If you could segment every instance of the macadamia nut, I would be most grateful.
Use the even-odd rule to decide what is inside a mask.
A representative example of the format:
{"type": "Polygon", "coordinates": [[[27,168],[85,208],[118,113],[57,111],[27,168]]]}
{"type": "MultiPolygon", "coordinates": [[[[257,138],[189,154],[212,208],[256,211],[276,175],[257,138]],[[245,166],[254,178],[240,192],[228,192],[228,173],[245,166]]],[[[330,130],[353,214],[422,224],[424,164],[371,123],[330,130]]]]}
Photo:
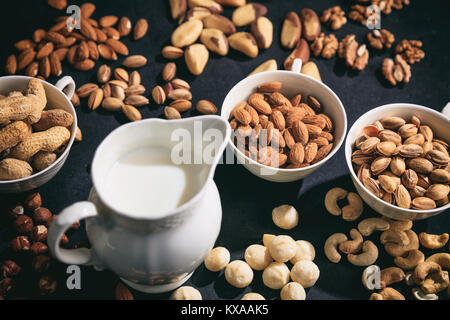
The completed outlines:
{"type": "Polygon", "coordinates": [[[303,286],[304,288],[308,288],[314,286],[319,277],[320,273],[319,269],[314,262],[302,260],[296,263],[292,269],[290,275],[293,281],[297,282],[303,286]]]}
{"type": "Polygon", "coordinates": [[[174,292],[171,297],[171,300],[202,300],[202,297],[200,292],[196,289],[192,287],[188,286],[183,286],[185,287],[181,287],[175,291],[174,292]]]}
{"type": "Polygon", "coordinates": [[[213,272],[217,272],[222,270],[226,268],[226,267],[230,261],[230,254],[228,250],[226,248],[222,247],[217,247],[210,251],[204,261],[205,267],[209,270],[213,272]]]}
{"type": "Polygon", "coordinates": [[[297,211],[293,206],[289,205],[283,205],[273,209],[272,214],[272,218],[275,225],[282,229],[289,230],[293,229],[294,228],[298,225],[299,216],[297,211]]]}
{"type": "Polygon", "coordinates": [[[244,256],[245,260],[251,268],[258,271],[262,271],[263,270],[273,261],[271,255],[270,257],[269,249],[264,246],[260,245],[252,245],[246,249],[245,254],[244,256]]]}
{"type": "Polygon", "coordinates": [[[304,240],[300,240],[295,242],[297,247],[295,256],[291,259],[290,260],[291,263],[295,265],[298,262],[302,260],[313,261],[315,258],[315,249],[313,245],[309,242],[304,240]]]}
{"type": "Polygon", "coordinates": [[[270,254],[275,261],[280,262],[287,262],[296,255],[297,247],[295,242],[290,236],[282,235],[274,238],[269,246],[269,250],[270,254]]]}
{"type": "Polygon", "coordinates": [[[280,289],[286,285],[289,281],[290,276],[290,272],[288,268],[284,263],[278,262],[273,262],[265,269],[262,276],[264,284],[268,287],[275,290],[280,289]]]}
{"type": "Polygon", "coordinates": [[[241,299],[242,300],[265,300],[265,298],[261,295],[257,293],[248,293],[244,295],[241,299]]]}
{"type": "Polygon", "coordinates": [[[225,277],[228,283],[233,286],[237,288],[244,288],[248,286],[253,280],[253,272],[249,265],[243,261],[237,260],[232,262],[226,267],[225,272],[225,277]]]}
{"type": "Polygon", "coordinates": [[[281,298],[281,300],[305,300],[306,298],[306,293],[303,287],[299,283],[295,282],[290,282],[283,287],[280,294],[281,298]]]}
{"type": "Polygon", "coordinates": [[[276,236],[271,234],[264,234],[263,237],[263,243],[265,247],[269,247],[269,246],[272,241],[276,236]]]}

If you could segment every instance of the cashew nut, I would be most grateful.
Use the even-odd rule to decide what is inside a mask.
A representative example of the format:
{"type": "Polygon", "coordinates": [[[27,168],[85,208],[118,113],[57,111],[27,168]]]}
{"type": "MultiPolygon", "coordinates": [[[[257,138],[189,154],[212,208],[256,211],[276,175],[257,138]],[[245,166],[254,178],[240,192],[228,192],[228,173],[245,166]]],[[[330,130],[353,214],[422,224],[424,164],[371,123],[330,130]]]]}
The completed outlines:
{"type": "Polygon", "coordinates": [[[345,241],[339,244],[339,250],[344,253],[347,254],[355,253],[361,250],[363,242],[364,241],[362,236],[358,230],[357,229],[353,229],[350,231],[350,235],[353,240],[351,240],[345,241]]]}
{"type": "Polygon", "coordinates": [[[407,252],[405,256],[399,256],[394,258],[394,262],[396,265],[404,270],[410,270],[414,269],[417,265],[425,260],[424,258],[424,254],[419,250],[415,249],[416,250],[411,250],[407,252]]]}
{"type": "Polygon", "coordinates": [[[343,242],[348,240],[347,236],[345,234],[341,233],[336,233],[332,235],[326,240],[324,247],[324,252],[327,257],[330,261],[334,263],[338,263],[341,259],[341,255],[339,253],[337,249],[337,246],[341,244],[343,242]]]}
{"type": "Polygon", "coordinates": [[[403,270],[397,267],[391,267],[384,269],[381,271],[380,280],[381,287],[384,288],[389,285],[395,283],[403,281],[405,278],[405,274],[403,270]]]}
{"type": "Polygon", "coordinates": [[[412,291],[412,293],[416,300],[437,300],[440,298],[435,294],[426,294],[419,288],[413,288],[412,291]]]}
{"type": "Polygon", "coordinates": [[[383,217],[381,218],[389,222],[390,226],[390,230],[394,230],[403,231],[409,230],[412,228],[413,224],[412,220],[408,220],[404,221],[390,219],[386,217],[383,217]]]}
{"type": "Polygon", "coordinates": [[[413,250],[417,250],[419,247],[419,241],[417,235],[414,231],[410,230],[406,230],[405,232],[409,239],[409,244],[405,246],[403,246],[393,243],[389,242],[385,244],[385,249],[388,254],[394,257],[404,256],[408,251],[413,250]]]}
{"type": "Polygon", "coordinates": [[[449,285],[449,275],[447,271],[440,271],[442,272],[432,274],[427,278],[425,280],[421,287],[422,291],[426,293],[427,294],[435,294],[440,292],[446,289],[449,285]]]}
{"type": "Polygon", "coordinates": [[[450,254],[448,253],[438,253],[431,256],[424,261],[429,262],[434,262],[438,264],[444,269],[450,270],[450,254]]]}
{"type": "Polygon", "coordinates": [[[370,236],[375,230],[380,231],[385,231],[389,229],[390,227],[390,223],[385,220],[381,218],[369,218],[362,220],[358,225],[358,229],[363,236],[370,236]]]}
{"type": "Polygon", "coordinates": [[[382,289],[378,294],[376,293],[372,294],[370,298],[370,300],[406,300],[404,296],[401,293],[394,289],[389,287],[382,289]]]}
{"type": "Polygon", "coordinates": [[[422,231],[419,235],[420,242],[423,247],[430,249],[437,249],[441,248],[445,246],[449,239],[449,234],[447,233],[441,234],[443,235],[438,235],[428,234],[422,231]]]}
{"type": "Polygon", "coordinates": [[[365,288],[369,290],[380,289],[381,289],[380,280],[380,273],[381,275],[380,267],[376,265],[372,265],[365,268],[365,269],[362,274],[362,283],[365,288]]]}
{"type": "Polygon", "coordinates": [[[409,244],[409,239],[407,235],[404,231],[392,230],[390,229],[383,232],[380,237],[380,241],[383,245],[389,242],[404,246],[409,244]]]}
{"type": "Polygon", "coordinates": [[[350,203],[342,208],[342,218],[347,221],[354,221],[358,219],[361,215],[363,212],[363,203],[361,199],[358,194],[351,192],[347,194],[347,198],[348,202],[350,203]]]}
{"type": "Polygon", "coordinates": [[[347,257],[348,261],[352,264],[358,266],[368,266],[372,264],[377,260],[378,256],[378,249],[374,243],[371,241],[367,240],[363,242],[362,251],[364,252],[358,255],[350,254],[347,257]]]}
{"type": "Polygon", "coordinates": [[[415,283],[420,286],[424,283],[424,281],[427,277],[429,275],[433,273],[439,272],[443,271],[440,265],[434,262],[422,262],[418,264],[418,265],[415,269],[413,275],[415,283]]]}
{"type": "Polygon", "coordinates": [[[413,277],[413,273],[414,272],[410,271],[406,273],[405,278],[405,282],[407,286],[411,286],[415,285],[415,283],[413,277]]]}
{"type": "Polygon", "coordinates": [[[325,206],[328,212],[333,215],[337,216],[341,215],[342,211],[340,207],[338,206],[337,201],[344,199],[347,195],[348,191],[341,188],[334,188],[329,191],[328,192],[325,197],[325,206]]]}

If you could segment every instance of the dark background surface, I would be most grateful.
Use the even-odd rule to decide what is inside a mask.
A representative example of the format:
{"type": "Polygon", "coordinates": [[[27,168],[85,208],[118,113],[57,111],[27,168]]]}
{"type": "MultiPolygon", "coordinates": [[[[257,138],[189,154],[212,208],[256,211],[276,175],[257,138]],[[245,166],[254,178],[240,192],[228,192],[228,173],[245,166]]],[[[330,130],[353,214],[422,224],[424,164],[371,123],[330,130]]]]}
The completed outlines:
{"type": "MultiPolygon", "coordinates": [[[[320,278],[314,287],[307,290],[307,299],[367,299],[370,294],[360,283],[362,269],[351,265],[344,259],[340,264],[331,264],[324,255],[322,247],[327,237],[336,232],[347,232],[357,224],[344,221],[327,213],[322,202],[328,189],[337,186],[354,191],[345,163],[343,147],[338,154],[319,170],[301,182],[282,184],[271,183],[258,179],[241,166],[219,165],[214,179],[221,193],[223,212],[222,230],[216,245],[224,246],[232,252],[232,259],[243,259],[243,253],[248,246],[260,242],[264,233],[289,234],[295,239],[312,241],[316,249],[316,263],[321,270],[320,278]],[[286,203],[294,204],[300,214],[299,227],[287,232],[275,227],[271,218],[271,208],[286,203]]],[[[403,39],[418,39],[424,42],[425,59],[413,65],[411,83],[392,89],[381,76],[381,59],[392,55],[393,50],[378,52],[370,51],[370,60],[366,69],[360,73],[347,72],[339,59],[313,59],[318,65],[324,82],[334,90],[343,102],[347,112],[349,127],[365,112],[380,105],[398,102],[416,103],[439,111],[449,102],[450,82],[450,48],[448,39],[450,4],[447,0],[427,1],[412,0],[411,5],[382,18],[382,27],[394,32],[397,42],[403,39]]],[[[195,102],[201,99],[208,99],[220,106],[228,91],[259,64],[274,57],[280,66],[289,53],[280,46],[279,41],[282,22],[287,12],[309,7],[319,13],[339,2],[348,14],[349,2],[317,0],[302,1],[283,0],[279,1],[264,1],[269,10],[267,17],[274,23],[274,41],[271,48],[262,52],[255,60],[234,52],[223,58],[212,55],[204,73],[197,78],[190,75],[182,61],[177,61],[179,77],[191,83],[195,102]]],[[[39,189],[44,199],[44,206],[57,213],[71,203],[87,199],[91,185],[89,167],[95,150],[101,141],[114,129],[127,122],[124,116],[101,111],[89,112],[85,101],[77,110],[79,124],[84,136],[83,142],[75,144],[63,169],[51,182],[39,189]]],[[[123,40],[133,54],[143,54],[149,58],[149,64],[140,71],[148,93],[156,84],[163,84],[160,74],[165,62],[160,53],[161,48],[169,43],[170,35],[177,24],[170,19],[168,0],[95,1],[97,10],[93,17],[97,19],[105,15],[127,16],[134,22],[143,17],[148,19],[150,26],[148,36],[137,42],[127,39],[123,40]]],[[[30,38],[36,28],[49,28],[61,13],[47,6],[44,0],[34,1],[15,0],[4,3],[0,15],[1,44],[0,61],[4,61],[13,50],[13,44],[21,39],[30,38]]],[[[205,299],[239,299],[245,292],[260,292],[267,298],[279,298],[279,292],[266,289],[262,283],[260,271],[255,273],[255,279],[249,288],[242,290],[229,287],[222,274],[209,273],[202,265],[187,284],[198,288],[205,299]]],[[[118,278],[109,272],[96,272],[89,268],[83,268],[82,291],[65,290],[65,269],[61,266],[57,269],[60,279],[58,293],[47,298],[62,299],[113,299],[118,278]]],[[[436,217],[415,223],[415,232],[449,233],[450,218],[448,211],[436,217]]],[[[339,40],[349,33],[355,33],[359,42],[365,42],[368,30],[350,20],[343,28],[335,33],[339,40]]],[[[80,73],[64,65],[64,74],[74,78],[78,86],[95,80],[95,71],[80,73]]],[[[31,275],[14,294],[21,297],[36,298],[36,277],[31,275]]],[[[7,257],[10,235],[3,220],[0,235],[1,259],[7,257]]],[[[162,107],[151,105],[140,110],[145,118],[162,116],[162,107]]],[[[394,265],[377,241],[381,255],[377,262],[382,268],[394,265]]],[[[146,299],[167,298],[169,294],[155,296],[136,293],[136,297],[146,299]]],[[[70,236],[72,242],[84,239],[84,232],[80,230],[70,236]]],[[[15,198],[3,195],[0,199],[2,209],[15,198]]],[[[377,215],[366,207],[362,218],[377,215]]],[[[409,288],[394,285],[410,298],[409,288]]],[[[224,14],[230,18],[232,10],[227,8],[224,14]]],[[[323,31],[328,34],[331,30],[323,25],[323,31]]],[[[119,66],[123,57],[111,65],[119,66]]],[[[72,5],[82,1],[70,1],[72,5]]],[[[57,78],[49,81],[55,83],[57,78]]]]}

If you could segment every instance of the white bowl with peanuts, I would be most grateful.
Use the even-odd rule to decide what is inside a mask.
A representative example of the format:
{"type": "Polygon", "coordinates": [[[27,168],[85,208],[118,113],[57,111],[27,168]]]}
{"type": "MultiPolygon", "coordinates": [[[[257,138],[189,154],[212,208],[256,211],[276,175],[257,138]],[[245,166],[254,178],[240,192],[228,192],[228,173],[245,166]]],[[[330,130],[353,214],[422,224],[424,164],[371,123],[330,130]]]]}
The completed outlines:
{"type": "Polygon", "coordinates": [[[326,85],[309,76],[300,73],[301,63],[295,63],[291,71],[269,71],[255,74],[246,78],[233,87],[224,100],[221,112],[221,117],[230,121],[231,126],[235,128],[235,138],[240,139],[236,144],[233,136],[229,142],[229,146],[235,154],[239,163],[244,165],[251,173],[263,179],[274,182],[290,182],[302,179],[321,167],[338,151],[344,140],[347,127],[347,120],[345,110],[342,103],[335,93],[326,85]]]}
{"type": "MultiPolygon", "coordinates": [[[[429,154],[427,144],[432,146],[437,141],[443,141],[450,142],[450,118],[444,114],[423,106],[404,103],[396,103],[378,107],[362,115],[354,124],[348,133],[345,145],[345,156],[352,180],[361,198],[375,211],[387,217],[398,220],[421,220],[439,214],[450,208],[448,201],[448,186],[450,174],[443,164],[437,164],[433,154],[429,154]],[[371,180],[363,174],[362,164],[355,158],[365,155],[358,141],[372,137],[379,137],[381,142],[390,141],[386,137],[386,132],[394,135],[392,131],[401,136],[396,148],[392,155],[385,155],[382,149],[377,148],[372,155],[374,159],[391,157],[402,162],[402,172],[398,172],[399,165],[392,160],[387,168],[380,168],[381,173],[373,174],[374,167],[369,162],[368,167],[372,172],[371,180]],[[396,129],[390,128],[390,123],[381,129],[382,123],[389,119],[403,119],[405,124],[396,129]],[[379,177],[383,175],[399,180],[396,190],[389,191],[389,186],[379,177]],[[412,152],[414,148],[410,150],[403,150],[404,146],[411,144],[424,150],[416,156],[409,155],[405,152],[412,152]],[[447,193],[445,199],[433,198],[437,192],[434,186],[431,194],[430,187],[434,185],[438,185],[439,193],[447,193]],[[429,170],[432,174],[421,173],[416,169],[417,165],[410,160],[420,159],[422,170],[429,170]],[[427,137],[420,127],[425,126],[432,130],[431,137],[427,137]],[[418,178],[417,188],[410,185],[410,180],[418,178]],[[406,136],[400,133],[409,128],[414,131],[406,136]],[[406,142],[407,139],[415,139],[417,142],[406,142]],[[437,172],[434,177],[438,176],[437,180],[432,176],[433,172],[437,172]],[[371,190],[380,191],[375,193],[368,190],[373,186],[371,190]],[[369,134],[373,129],[377,134],[369,134]],[[368,179],[375,183],[370,184],[368,179]],[[430,185],[425,187],[424,183],[430,185]],[[421,189],[423,194],[419,194],[421,189]],[[422,139],[418,142],[418,138],[422,139]]],[[[443,157],[448,159],[448,150],[443,157]]]]}
{"type": "Polygon", "coordinates": [[[65,163],[75,138],[77,127],[77,118],[75,110],[70,100],[75,90],[75,83],[71,77],[64,77],[54,85],[37,79],[24,76],[8,76],[0,78],[0,142],[0,193],[19,193],[34,189],[46,183],[55,176],[65,163]]]}

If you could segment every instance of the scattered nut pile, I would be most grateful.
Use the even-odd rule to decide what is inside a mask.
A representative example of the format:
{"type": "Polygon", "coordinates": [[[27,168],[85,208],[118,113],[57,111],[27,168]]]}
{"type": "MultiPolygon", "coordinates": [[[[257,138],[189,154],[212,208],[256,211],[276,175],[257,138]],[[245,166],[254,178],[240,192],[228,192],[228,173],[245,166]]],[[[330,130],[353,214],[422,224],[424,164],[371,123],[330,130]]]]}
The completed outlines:
{"type": "Polygon", "coordinates": [[[68,128],[72,125],[74,120],[71,114],[61,109],[45,109],[47,105],[47,97],[42,83],[36,79],[31,79],[25,92],[11,91],[7,97],[0,98],[0,181],[15,180],[28,177],[51,166],[63,152],[67,143],[71,137],[71,133],[68,128]]]}
{"type": "Polygon", "coordinates": [[[235,133],[235,144],[240,151],[250,158],[264,165],[290,169],[307,167],[324,159],[332,151],[334,141],[332,120],[324,113],[320,102],[313,96],[304,97],[302,102],[302,94],[298,93],[290,100],[279,92],[282,88],[282,82],[273,81],[260,85],[255,93],[250,96],[247,102],[243,102],[237,105],[230,115],[230,124],[235,133]]]}
{"type": "Polygon", "coordinates": [[[271,46],[273,38],[273,23],[266,17],[267,9],[264,5],[256,3],[246,4],[246,1],[225,1],[199,0],[170,0],[172,18],[179,21],[179,25],[173,32],[171,38],[171,46],[163,47],[162,54],[166,59],[177,59],[183,57],[188,68],[192,74],[197,75],[202,74],[209,60],[209,51],[221,56],[227,56],[230,47],[252,58],[257,57],[260,49],[266,49],[271,46]],[[233,12],[231,20],[220,14],[224,11],[222,5],[238,7],[233,12]],[[250,25],[250,32],[244,31],[236,32],[236,27],[242,27],[250,25]],[[196,43],[198,39],[202,43],[196,43]]]}
{"type": "MultiPolygon", "coordinates": [[[[41,295],[45,295],[55,293],[57,286],[57,281],[54,276],[57,262],[50,257],[49,249],[46,243],[48,229],[53,221],[56,217],[46,208],[42,207],[42,199],[39,193],[33,193],[26,197],[23,202],[15,205],[9,208],[6,213],[12,225],[11,227],[14,231],[14,236],[10,242],[10,250],[9,257],[3,261],[1,265],[0,286],[0,300],[21,295],[16,289],[16,284],[24,280],[29,281],[29,274],[36,281],[33,285],[37,287],[41,295]]],[[[69,242],[67,235],[62,235],[61,242],[61,246],[67,246],[69,242]]],[[[72,230],[78,229],[81,224],[77,223],[72,226],[72,230]]],[[[81,244],[77,244],[73,247],[80,247],[81,244]]],[[[31,285],[27,283],[27,287],[31,285]]]]}
{"type": "Polygon", "coordinates": [[[398,117],[388,117],[364,128],[362,133],[355,142],[355,150],[352,155],[352,161],[354,165],[354,169],[359,179],[372,194],[389,203],[403,208],[421,210],[427,210],[446,205],[449,201],[449,192],[450,174],[448,168],[450,161],[448,150],[448,143],[436,138],[431,127],[421,123],[420,119],[413,117],[408,123],[405,119],[398,117]]]}

